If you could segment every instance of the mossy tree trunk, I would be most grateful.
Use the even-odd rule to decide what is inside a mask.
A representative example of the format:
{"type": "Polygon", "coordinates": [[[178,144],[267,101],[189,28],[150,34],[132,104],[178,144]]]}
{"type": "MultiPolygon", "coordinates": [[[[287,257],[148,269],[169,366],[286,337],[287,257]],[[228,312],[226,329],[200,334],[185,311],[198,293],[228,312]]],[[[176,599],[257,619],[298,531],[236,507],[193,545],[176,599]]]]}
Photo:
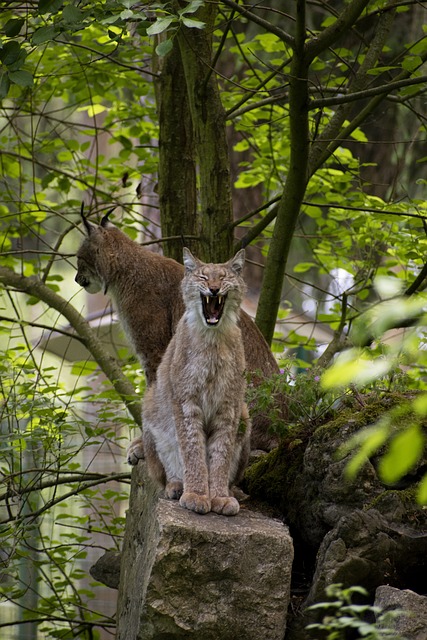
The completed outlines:
{"type": "Polygon", "coordinates": [[[164,254],[181,262],[183,244],[199,255],[200,251],[198,222],[196,214],[197,206],[196,166],[193,129],[185,81],[184,71],[178,45],[175,39],[171,53],[165,58],[159,58],[158,78],[156,82],[156,97],[159,120],[159,178],[158,185],[162,234],[166,240],[163,245],[164,254]]]}
{"type": "MultiPolygon", "coordinates": [[[[194,247],[201,260],[223,261],[230,258],[233,248],[232,206],[230,176],[230,165],[226,135],[225,114],[220,98],[216,74],[212,71],[213,49],[212,35],[218,8],[216,3],[208,3],[197,12],[196,17],[207,25],[202,29],[181,27],[174,42],[173,49],[164,62],[157,85],[157,98],[160,120],[160,148],[159,189],[162,231],[164,237],[184,235],[184,239],[190,235],[189,246],[194,247]],[[196,195],[196,173],[199,183],[198,199],[196,195]],[[191,240],[196,235],[200,240],[191,240]]],[[[181,241],[166,242],[164,249],[167,255],[181,260],[181,241]]]]}

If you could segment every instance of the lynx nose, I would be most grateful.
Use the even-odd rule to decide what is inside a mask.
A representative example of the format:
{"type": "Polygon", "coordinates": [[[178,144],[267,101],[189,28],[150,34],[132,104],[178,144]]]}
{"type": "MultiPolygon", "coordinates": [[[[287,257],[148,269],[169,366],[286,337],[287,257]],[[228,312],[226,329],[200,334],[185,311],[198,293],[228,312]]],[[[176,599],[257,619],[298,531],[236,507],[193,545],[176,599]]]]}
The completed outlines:
{"type": "Polygon", "coordinates": [[[211,291],[212,296],[217,296],[219,293],[220,289],[215,287],[209,287],[210,293],[211,291]]]}

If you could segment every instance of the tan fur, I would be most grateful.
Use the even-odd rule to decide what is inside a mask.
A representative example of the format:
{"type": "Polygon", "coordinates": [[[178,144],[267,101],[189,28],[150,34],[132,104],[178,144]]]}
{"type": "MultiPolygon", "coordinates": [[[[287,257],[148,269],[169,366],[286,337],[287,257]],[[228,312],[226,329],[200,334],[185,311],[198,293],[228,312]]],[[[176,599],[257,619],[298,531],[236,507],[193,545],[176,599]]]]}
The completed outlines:
{"type": "MultiPolygon", "coordinates": [[[[159,363],[173,335],[184,310],[181,287],[184,270],[183,266],[173,260],[154,253],[136,243],[112,224],[107,222],[96,225],[85,220],[87,235],[77,254],[77,274],[75,280],[91,294],[102,290],[111,297],[127,336],[144,369],[148,384],[153,384],[159,363]]],[[[251,372],[260,372],[261,376],[268,376],[278,372],[277,364],[265,340],[250,317],[242,310],[240,318],[247,368],[251,372]]],[[[267,432],[268,420],[263,416],[252,415],[252,448],[269,450],[277,444],[277,438],[267,432]]]]}
{"type": "Polygon", "coordinates": [[[218,265],[201,263],[184,248],[186,273],[182,282],[185,310],[157,371],[157,379],[146,391],[143,408],[143,438],[149,472],[165,486],[166,498],[179,499],[182,506],[199,513],[206,513],[211,510],[226,515],[235,515],[239,509],[238,501],[230,494],[229,487],[239,480],[248,458],[250,447],[250,426],[247,419],[245,427],[238,429],[242,412],[248,416],[244,402],[245,380],[245,364],[243,343],[238,320],[244,285],[241,275],[244,262],[244,250],[227,263],[218,265]]]}

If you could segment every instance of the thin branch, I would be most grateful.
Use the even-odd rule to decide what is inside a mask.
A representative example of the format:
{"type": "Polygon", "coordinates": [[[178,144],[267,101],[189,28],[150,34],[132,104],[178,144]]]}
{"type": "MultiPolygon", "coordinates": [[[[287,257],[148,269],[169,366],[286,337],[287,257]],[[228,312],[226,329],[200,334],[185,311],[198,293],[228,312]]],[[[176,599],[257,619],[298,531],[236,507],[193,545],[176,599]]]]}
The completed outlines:
{"type": "MultiPolygon", "coordinates": [[[[236,251],[247,246],[262,233],[263,230],[276,218],[278,211],[278,204],[273,209],[266,214],[255,226],[248,230],[248,232],[240,239],[235,243],[234,250],[236,251]]],[[[282,197],[278,197],[278,201],[280,201],[282,197]]]]}
{"type": "Polygon", "coordinates": [[[230,228],[234,228],[238,226],[244,222],[250,219],[256,215],[279,201],[282,195],[279,195],[270,200],[256,209],[236,220],[230,225],[230,228]]]}
{"type": "Polygon", "coordinates": [[[347,31],[352,27],[368,4],[370,0],[353,0],[338,17],[336,21],[322,32],[309,40],[306,44],[307,61],[311,61],[323,51],[332,45],[347,31]]]}
{"type": "Polygon", "coordinates": [[[241,6],[232,0],[224,0],[222,2],[252,22],[262,27],[267,31],[273,34],[290,46],[293,47],[295,43],[294,38],[289,34],[279,27],[260,17],[253,13],[250,9],[257,8],[255,7],[249,7],[241,6]]]}
{"type": "Polygon", "coordinates": [[[33,623],[56,622],[64,622],[75,625],[90,627],[115,628],[116,626],[116,622],[110,620],[105,620],[101,619],[97,621],[78,620],[74,618],[70,620],[69,617],[52,616],[46,615],[45,617],[29,618],[22,620],[16,620],[0,623],[0,628],[8,627],[18,625],[23,625],[33,623]]]}
{"type": "MultiPolygon", "coordinates": [[[[108,482],[118,480],[122,480],[124,476],[129,476],[129,474],[119,474],[87,482],[73,490],[63,494],[56,498],[48,501],[41,507],[35,511],[11,518],[16,522],[21,522],[25,520],[38,518],[42,514],[61,502],[90,488],[108,482]]],[[[0,521],[0,525],[6,524],[12,520],[9,517],[8,519],[0,521]]]]}
{"type": "Polygon", "coordinates": [[[418,275],[414,281],[407,289],[404,293],[404,295],[409,296],[413,295],[420,288],[424,281],[427,277],[427,264],[426,262],[418,275]]]}
{"type": "Polygon", "coordinates": [[[18,290],[35,297],[62,314],[85,342],[85,345],[103,372],[112,383],[116,391],[122,399],[137,424],[141,425],[140,402],[130,382],[124,375],[117,361],[104,350],[96,334],[85,319],[71,304],[48,287],[38,278],[33,276],[27,277],[19,275],[7,268],[0,266],[0,284],[18,290]]]}
{"type": "MultiPolygon", "coordinates": [[[[356,212],[371,213],[380,215],[395,216],[404,216],[419,219],[423,221],[427,219],[427,213],[425,215],[414,213],[393,211],[386,209],[381,210],[367,207],[353,207],[348,205],[344,205],[340,203],[320,203],[303,201],[302,205],[307,206],[311,206],[331,209],[334,208],[356,212]]],[[[235,250],[246,247],[273,221],[277,214],[277,205],[269,212],[255,226],[251,227],[245,235],[235,243],[235,250]]],[[[233,222],[232,227],[234,228],[253,217],[273,204],[279,202],[282,196],[281,195],[274,198],[262,206],[233,222]]]]}
{"type": "MultiPolygon", "coordinates": [[[[129,481],[131,478],[131,472],[108,475],[89,472],[78,476],[68,474],[67,476],[59,477],[52,480],[40,482],[36,484],[18,489],[14,489],[11,487],[0,496],[0,501],[18,496],[22,496],[35,491],[40,491],[44,489],[53,487],[62,484],[69,484],[78,483],[82,486],[76,491],[78,492],[88,487],[90,482],[96,481],[98,483],[114,481],[129,481]]],[[[9,478],[5,478],[2,482],[7,482],[9,478]]]]}
{"type": "Polygon", "coordinates": [[[65,336],[69,338],[76,339],[84,345],[86,345],[85,339],[76,334],[72,334],[68,332],[55,327],[35,322],[22,320],[17,318],[12,318],[4,316],[0,316],[0,321],[5,322],[18,324],[23,327],[28,326],[41,329],[46,330],[52,333],[58,333],[65,336]]]}
{"type": "Polygon", "coordinates": [[[270,104],[281,103],[289,96],[289,92],[285,90],[285,92],[262,99],[254,103],[251,103],[240,109],[236,110],[230,110],[227,113],[227,119],[233,119],[253,110],[270,104]]]}
{"type": "Polygon", "coordinates": [[[391,91],[405,87],[419,84],[423,84],[427,82],[427,75],[423,76],[404,79],[399,81],[391,82],[388,84],[347,94],[343,96],[338,96],[326,98],[310,100],[308,108],[309,110],[331,106],[335,106],[360,100],[386,93],[390,93],[391,91]]]}

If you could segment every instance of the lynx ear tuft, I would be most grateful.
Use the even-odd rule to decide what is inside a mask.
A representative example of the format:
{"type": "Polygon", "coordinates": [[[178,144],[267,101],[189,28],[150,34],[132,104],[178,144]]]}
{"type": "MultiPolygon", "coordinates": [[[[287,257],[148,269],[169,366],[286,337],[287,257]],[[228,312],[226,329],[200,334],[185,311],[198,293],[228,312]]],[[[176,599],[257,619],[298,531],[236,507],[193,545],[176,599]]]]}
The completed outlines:
{"type": "Polygon", "coordinates": [[[117,207],[113,207],[105,214],[101,220],[100,226],[102,227],[106,227],[107,226],[109,222],[108,218],[115,209],[117,207]]]}
{"type": "Polygon", "coordinates": [[[185,268],[187,273],[191,273],[192,272],[201,264],[199,260],[194,256],[188,248],[184,247],[183,250],[183,260],[185,268]]]}
{"type": "Polygon", "coordinates": [[[243,270],[245,262],[245,250],[241,248],[236,254],[229,262],[229,264],[232,270],[236,273],[240,275],[243,270]]]}
{"type": "Polygon", "coordinates": [[[83,203],[82,201],[81,206],[80,214],[84,225],[88,236],[90,236],[93,231],[96,227],[91,223],[88,221],[84,214],[84,201],[83,203]]]}

